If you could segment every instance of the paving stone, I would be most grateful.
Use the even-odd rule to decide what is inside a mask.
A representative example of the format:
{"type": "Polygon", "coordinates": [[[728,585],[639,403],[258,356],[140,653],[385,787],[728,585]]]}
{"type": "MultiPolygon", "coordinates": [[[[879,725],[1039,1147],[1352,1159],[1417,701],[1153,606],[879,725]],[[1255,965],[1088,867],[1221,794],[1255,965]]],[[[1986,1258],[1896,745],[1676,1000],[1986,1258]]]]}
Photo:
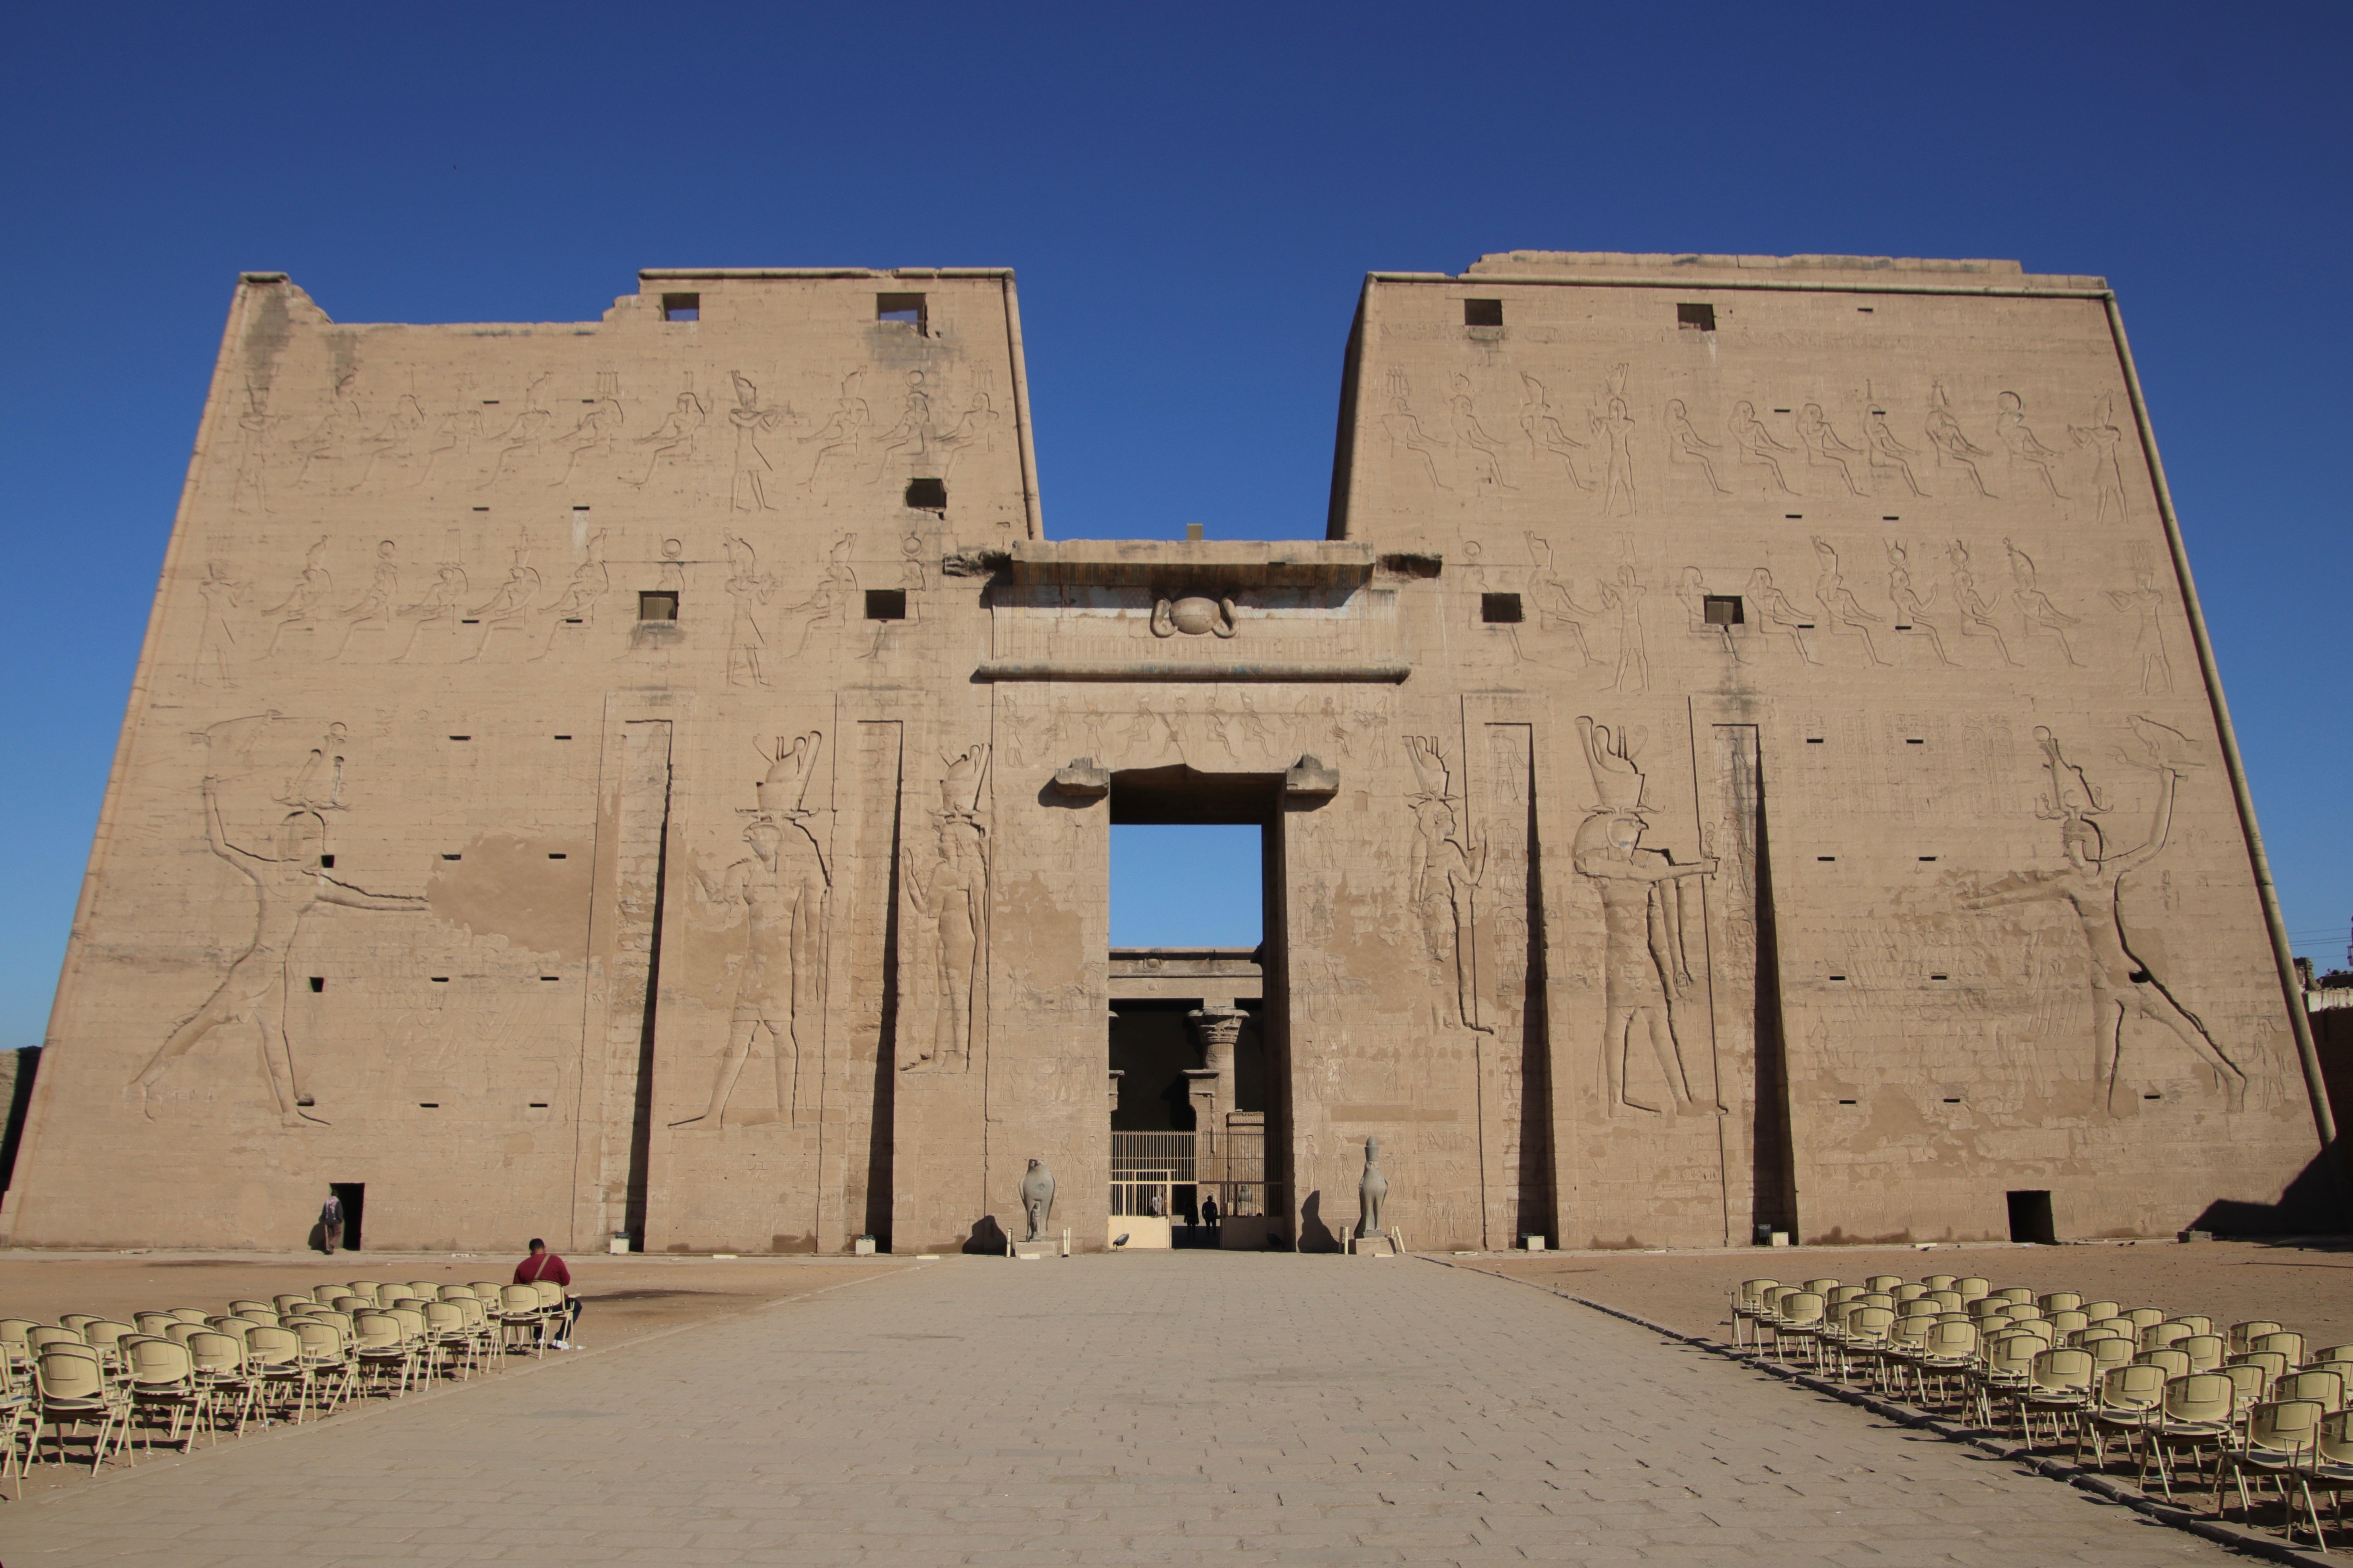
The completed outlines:
{"type": "Polygon", "coordinates": [[[183,1568],[332,1568],[425,1563],[828,1565],[1444,1563],[1963,1565],[2221,1563],[2228,1552],[2065,1487],[1677,1345],[1633,1325],[1489,1276],[1425,1264],[1345,1273],[1250,1254],[1180,1253],[1074,1258],[1042,1269],[963,1259],[420,1400],[153,1463],[0,1507],[0,1560],[183,1568]]]}

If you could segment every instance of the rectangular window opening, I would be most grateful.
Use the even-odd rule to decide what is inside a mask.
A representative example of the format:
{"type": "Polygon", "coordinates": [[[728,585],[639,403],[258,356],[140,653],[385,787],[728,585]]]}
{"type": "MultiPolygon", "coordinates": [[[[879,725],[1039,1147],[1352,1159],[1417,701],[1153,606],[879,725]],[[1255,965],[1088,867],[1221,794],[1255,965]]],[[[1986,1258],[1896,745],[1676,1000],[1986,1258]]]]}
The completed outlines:
{"type": "Polygon", "coordinates": [[[1933,981],[1947,981],[1949,977],[1948,973],[1933,973],[1927,977],[1933,981]]]}
{"type": "Polygon", "coordinates": [[[675,622],[679,617],[680,595],[674,591],[641,591],[638,595],[638,621],[643,622],[675,622]]]}
{"type": "Polygon", "coordinates": [[[944,479],[937,478],[917,478],[910,480],[904,493],[903,504],[909,509],[928,510],[944,513],[947,505],[947,493],[944,479]]]}
{"type": "Polygon", "coordinates": [[[335,864],[335,856],[332,854],[323,854],[319,857],[319,864],[322,868],[332,869],[335,864]]]}
{"type": "Polygon", "coordinates": [[[439,1109],[439,1102],[418,1102],[419,1109],[439,1109]]]}
{"type": "Polygon", "coordinates": [[[1703,603],[1704,622],[1711,626],[1736,626],[1745,624],[1743,602],[1739,595],[1704,595],[1703,603]]]}
{"type": "Polygon", "coordinates": [[[1832,973],[1828,976],[1828,979],[1834,982],[1844,982],[1848,977],[1842,973],[1832,973]]]}
{"type": "Polygon", "coordinates": [[[560,982],[562,976],[554,975],[543,975],[538,978],[543,983],[554,983],[560,982]]]}
{"type": "Polygon", "coordinates": [[[1500,299],[1466,299],[1462,301],[1464,324],[1468,327],[1501,327],[1504,324],[1503,302],[1500,299]]]}
{"type": "Polygon", "coordinates": [[[1932,855],[1921,856],[1917,858],[1920,862],[1926,863],[1932,863],[1936,861],[1938,857],[1932,855]]]}
{"type": "Polygon", "coordinates": [[[906,619],[906,593],[902,590],[866,590],[865,595],[865,618],[877,621],[894,621],[906,619]]]}
{"type": "Polygon", "coordinates": [[[1818,860],[1824,863],[1834,862],[1837,857],[1833,856],[1818,856],[1818,860]]]}
{"type": "Polygon", "coordinates": [[[459,861],[462,858],[460,854],[451,853],[446,853],[440,856],[444,861],[453,862],[459,861]]]}
{"type": "Polygon", "coordinates": [[[2146,1100],[2161,1100],[2162,1094],[2156,1092],[2145,1092],[2142,1097],[2146,1100]]]}
{"type": "Polygon", "coordinates": [[[1943,1099],[1943,1103],[1956,1105],[1963,1102],[1961,1097],[1947,1097],[1943,1099]]]}
{"type": "Polygon", "coordinates": [[[549,1108],[549,1102],[528,1102],[528,1108],[533,1109],[545,1109],[549,1108]]]}
{"type": "Polygon", "coordinates": [[[567,742],[573,739],[572,735],[568,734],[555,734],[552,738],[556,741],[563,741],[567,742]]]}
{"type": "Polygon", "coordinates": [[[563,860],[567,858],[567,853],[562,852],[549,852],[546,858],[551,860],[563,860]]]}
{"type": "Polygon", "coordinates": [[[1820,737],[1808,737],[1805,742],[1809,744],[1821,744],[1825,743],[1824,739],[1820,737]]]}
{"type": "Polygon", "coordinates": [[[1907,738],[1905,743],[1909,745],[1925,745],[1925,738],[1907,738]]]}
{"type": "Polygon", "coordinates": [[[668,321],[699,321],[700,309],[700,294],[691,292],[675,292],[662,294],[663,319],[668,321]]]}
{"type": "Polygon", "coordinates": [[[1521,596],[1514,593],[1487,593],[1481,595],[1482,621],[1488,624],[1520,624],[1524,618],[1521,596]]]}
{"type": "Polygon", "coordinates": [[[1840,1099],[1837,1103],[1843,1106],[1852,1106],[1858,1103],[1857,1100],[1850,1099],[1840,1099]]]}
{"type": "Polygon", "coordinates": [[[428,978],[432,984],[448,984],[450,976],[432,976],[428,978]]]}
{"type": "Polygon", "coordinates": [[[1678,303],[1676,307],[1678,329],[1713,332],[1717,329],[1713,303],[1701,302],[1697,303],[1678,303]]]}
{"type": "Polygon", "coordinates": [[[470,733],[452,733],[448,738],[453,742],[470,742],[471,738],[470,733]]]}
{"type": "Polygon", "coordinates": [[[913,328],[918,335],[927,335],[927,313],[926,296],[922,293],[877,293],[876,318],[878,323],[902,325],[913,328]]]}
{"type": "Polygon", "coordinates": [[[1875,307],[1857,307],[1856,309],[1859,313],[1874,313],[1875,307]]]}
{"type": "Polygon", "coordinates": [[[325,978],[321,976],[310,976],[309,981],[309,988],[314,994],[323,993],[326,984],[325,978]]]}

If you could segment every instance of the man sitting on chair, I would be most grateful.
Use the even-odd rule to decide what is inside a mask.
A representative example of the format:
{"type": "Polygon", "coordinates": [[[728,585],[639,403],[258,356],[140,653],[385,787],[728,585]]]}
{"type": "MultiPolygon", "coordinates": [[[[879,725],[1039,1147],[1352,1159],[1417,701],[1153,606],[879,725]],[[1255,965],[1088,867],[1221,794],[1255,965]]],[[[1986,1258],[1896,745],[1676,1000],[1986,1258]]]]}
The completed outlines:
{"type": "Polygon", "coordinates": [[[515,1268],[513,1282],[520,1285],[534,1284],[543,1279],[565,1289],[564,1310],[555,1321],[556,1332],[547,1342],[552,1349],[570,1350],[573,1328],[581,1310],[581,1300],[570,1293],[571,1278],[564,1259],[549,1251],[543,1239],[535,1237],[529,1242],[529,1256],[515,1268]]]}

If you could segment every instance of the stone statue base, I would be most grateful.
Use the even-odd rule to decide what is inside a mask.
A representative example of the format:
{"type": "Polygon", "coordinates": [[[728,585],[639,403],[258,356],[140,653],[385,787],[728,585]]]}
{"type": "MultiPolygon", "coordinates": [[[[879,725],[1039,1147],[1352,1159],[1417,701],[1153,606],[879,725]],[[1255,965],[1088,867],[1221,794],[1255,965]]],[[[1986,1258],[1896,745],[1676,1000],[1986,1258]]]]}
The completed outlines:
{"type": "Polygon", "coordinates": [[[1391,1238],[1385,1237],[1351,1237],[1348,1242],[1349,1255],[1363,1257],[1391,1258],[1397,1256],[1391,1238]]]}

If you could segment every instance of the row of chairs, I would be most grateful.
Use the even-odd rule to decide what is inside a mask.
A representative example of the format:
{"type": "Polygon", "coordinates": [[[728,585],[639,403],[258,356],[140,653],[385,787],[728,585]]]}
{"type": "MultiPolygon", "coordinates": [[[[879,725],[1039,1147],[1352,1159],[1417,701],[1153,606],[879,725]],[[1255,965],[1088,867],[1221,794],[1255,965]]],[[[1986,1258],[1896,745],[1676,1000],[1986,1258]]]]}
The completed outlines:
{"type": "Polygon", "coordinates": [[[2053,1448],[2073,1439],[2077,1463],[2089,1445],[2096,1468],[2108,1466],[2108,1443],[2119,1440],[2144,1489],[2153,1469],[2167,1499],[2173,1500],[2177,1461],[2185,1457],[2202,1474],[2211,1457],[2215,1514],[2223,1513],[2224,1487],[2235,1481],[2242,1515],[2252,1521],[2266,1480],[2276,1486],[2286,1534],[2306,1524],[2324,1551],[2327,1547],[2315,1493],[2331,1493],[2340,1530],[2346,1491],[2353,1489],[2353,1343],[2316,1348],[2279,1321],[2252,1320],[2219,1327],[2211,1318],[2021,1287],[1996,1289],[1985,1278],[1932,1274],[1914,1282],[1883,1274],[1852,1285],[1823,1278],[1788,1286],[1768,1279],[1742,1281],[1733,1299],[1736,1345],[1993,1427],[2014,1419],[2021,1438],[2031,1448],[2045,1420],[2053,1448]]]}
{"type": "Polygon", "coordinates": [[[567,1311],[564,1290],[549,1282],[527,1284],[356,1281],[316,1286],[310,1294],[231,1301],[224,1314],[186,1308],[133,1313],[130,1323],[88,1314],[66,1314],[55,1324],[0,1318],[0,1478],[26,1475],[47,1439],[63,1467],[69,1442],[86,1442],[93,1475],[113,1453],[134,1462],[133,1436],[151,1452],[157,1437],[185,1453],[199,1436],[330,1415],[348,1401],[375,1393],[396,1397],[448,1376],[470,1376],[518,1350],[542,1354],[567,1311]]]}

